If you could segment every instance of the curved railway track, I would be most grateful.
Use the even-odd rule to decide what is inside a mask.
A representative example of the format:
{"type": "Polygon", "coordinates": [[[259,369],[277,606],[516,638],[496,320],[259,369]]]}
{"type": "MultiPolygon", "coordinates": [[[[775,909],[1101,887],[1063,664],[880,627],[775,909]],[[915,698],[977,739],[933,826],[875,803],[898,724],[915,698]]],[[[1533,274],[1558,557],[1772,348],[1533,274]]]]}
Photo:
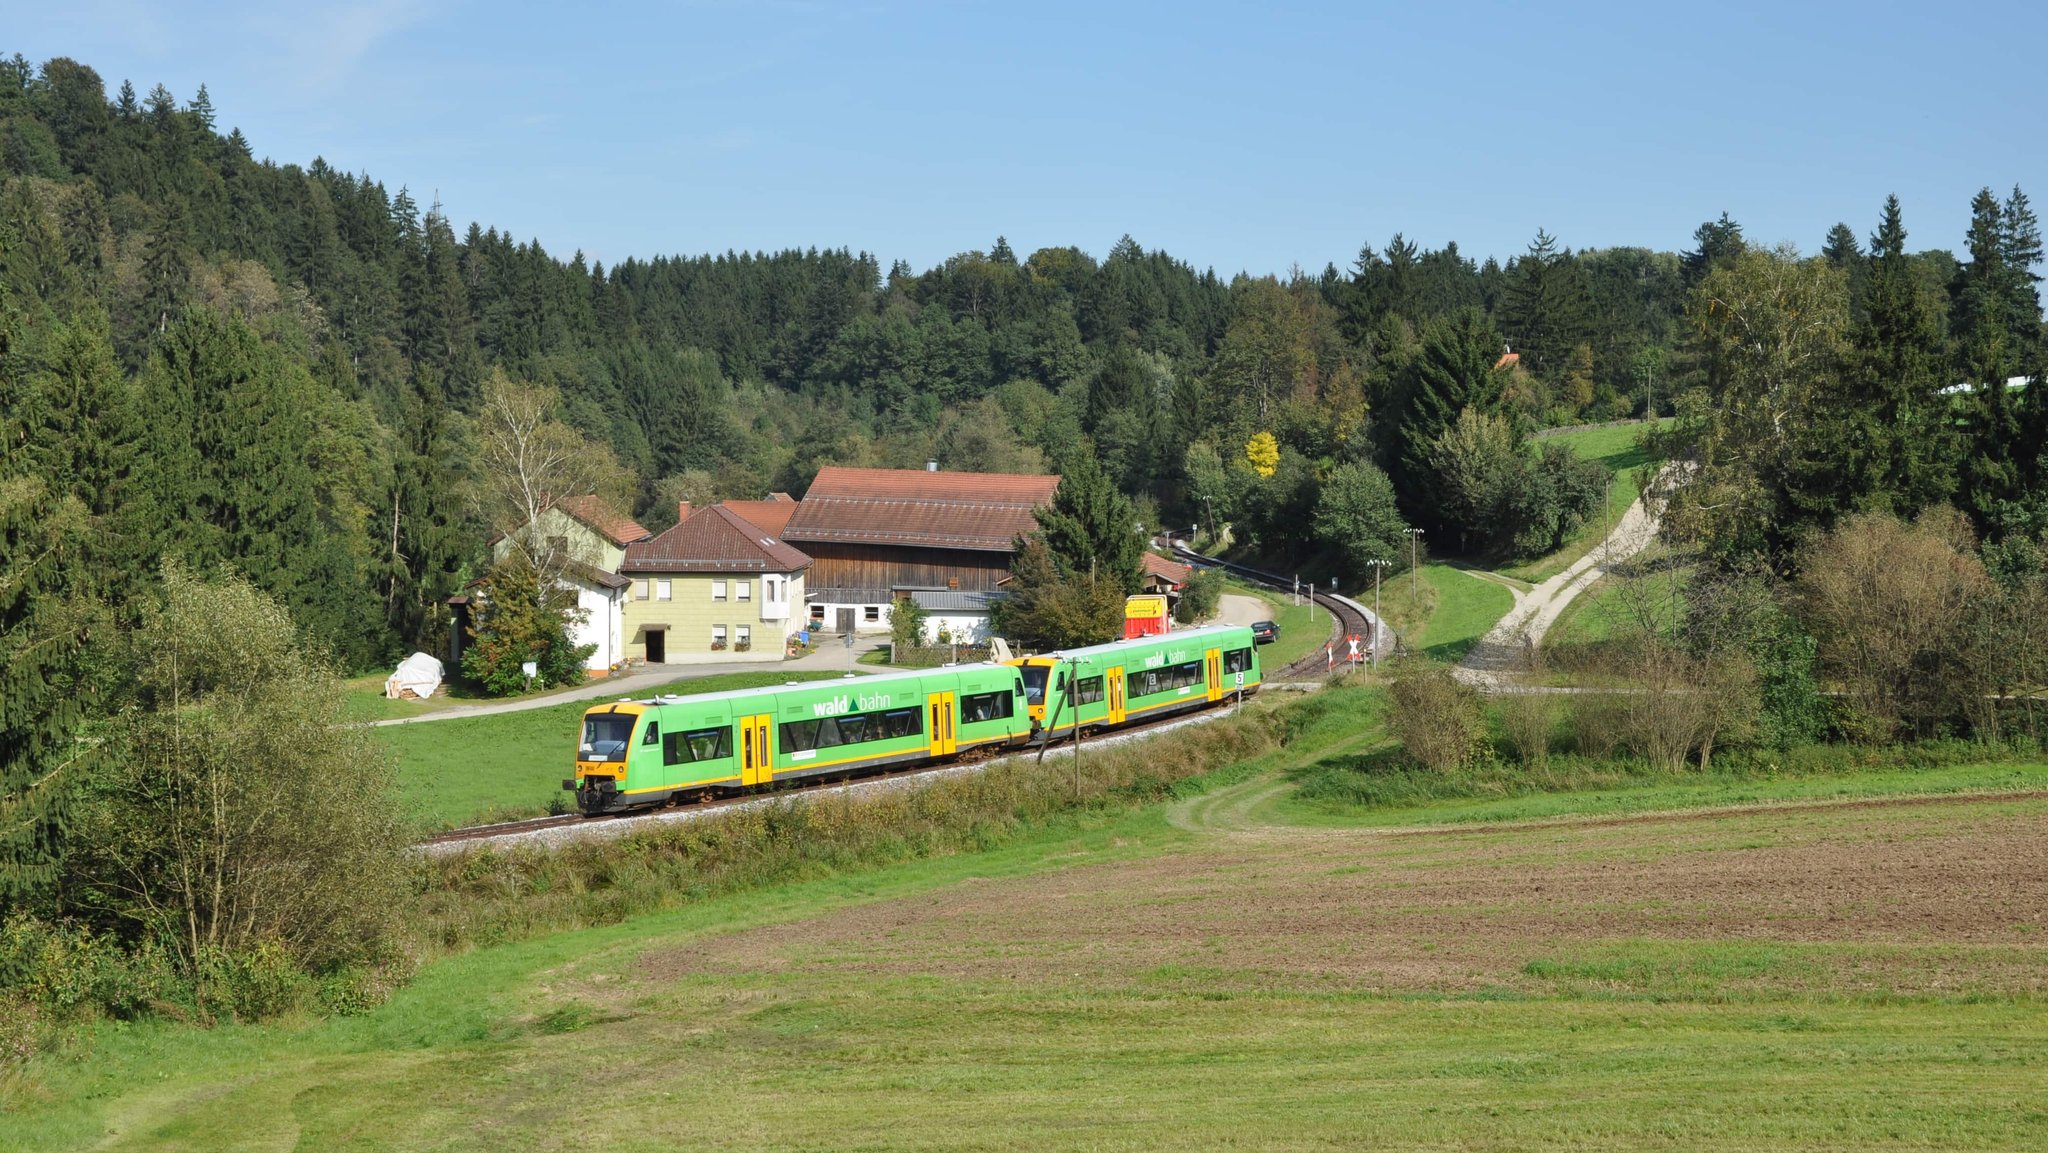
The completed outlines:
{"type": "MultiPolygon", "coordinates": [[[[1396,638],[1390,634],[1381,637],[1373,613],[1354,600],[1334,593],[1316,592],[1311,595],[1314,603],[1326,609],[1331,615],[1330,643],[1339,644],[1353,634],[1367,639],[1367,652],[1378,646],[1382,656],[1390,655],[1396,638]]],[[[1175,550],[1188,559],[1222,569],[1281,592],[1290,592],[1294,586],[1289,579],[1247,566],[1200,554],[1176,543],[1175,550]]],[[[1267,682],[1310,680],[1330,675],[1334,670],[1323,653],[1317,650],[1282,668],[1266,672],[1264,678],[1267,682]]]]}

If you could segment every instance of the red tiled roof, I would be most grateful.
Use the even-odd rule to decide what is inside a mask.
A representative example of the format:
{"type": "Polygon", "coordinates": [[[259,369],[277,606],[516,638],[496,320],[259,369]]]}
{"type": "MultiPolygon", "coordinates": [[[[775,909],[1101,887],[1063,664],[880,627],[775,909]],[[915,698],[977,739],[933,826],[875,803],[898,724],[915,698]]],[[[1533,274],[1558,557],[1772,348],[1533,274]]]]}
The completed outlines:
{"type": "Polygon", "coordinates": [[[688,519],[649,540],[629,545],[621,566],[621,572],[793,572],[808,568],[812,559],[803,552],[761,531],[732,509],[720,505],[700,509],[688,519]]]}
{"type": "Polygon", "coordinates": [[[594,493],[561,500],[557,507],[618,545],[625,545],[648,538],[651,534],[634,519],[613,509],[594,493]]]}
{"type": "Polygon", "coordinates": [[[1057,476],[826,467],[821,469],[784,531],[789,541],[867,543],[1003,552],[1011,552],[1016,538],[1037,529],[1033,510],[1050,502],[1060,480],[1057,476]]]}
{"type": "Polygon", "coordinates": [[[721,501],[721,505],[737,513],[750,523],[761,529],[765,535],[780,537],[799,505],[785,495],[783,500],[721,501]]]}
{"type": "Polygon", "coordinates": [[[1158,577],[1176,585],[1185,585],[1191,577],[1192,571],[1191,566],[1172,561],[1148,551],[1143,554],[1143,570],[1146,574],[1158,577]]]}
{"type": "Polygon", "coordinates": [[[1503,353],[1494,367],[1497,370],[1512,366],[1517,365],[1520,359],[1520,354],[1510,351],[1503,353]]]}

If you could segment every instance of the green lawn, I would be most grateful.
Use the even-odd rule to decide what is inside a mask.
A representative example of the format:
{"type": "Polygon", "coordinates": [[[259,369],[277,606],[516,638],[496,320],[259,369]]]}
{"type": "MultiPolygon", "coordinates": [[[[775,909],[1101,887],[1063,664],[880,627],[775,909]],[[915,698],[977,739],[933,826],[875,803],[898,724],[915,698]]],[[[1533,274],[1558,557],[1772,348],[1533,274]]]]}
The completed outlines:
{"type": "MultiPolygon", "coordinates": [[[[1646,613],[1662,635],[1673,635],[1678,628],[1683,610],[1682,595],[1694,569],[1689,565],[1655,565],[1639,576],[1630,579],[1616,573],[1603,576],[1566,607],[1543,640],[1546,650],[1604,642],[1646,613]]],[[[1654,545],[1643,556],[1653,560],[1666,556],[1661,546],[1654,545]]]]}
{"type": "MultiPolygon", "coordinates": [[[[582,713],[596,701],[587,699],[508,713],[383,727],[375,731],[397,758],[401,794],[408,809],[429,826],[452,826],[535,815],[567,797],[559,783],[571,775],[582,713]]],[[[704,693],[836,677],[838,672],[772,670],[725,674],[689,679],[650,689],[636,689],[634,695],[642,698],[665,692],[704,693]]]]}
{"type": "Polygon", "coordinates": [[[1564,570],[1594,548],[1640,493],[1636,472],[1649,460],[1639,441],[1646,427],[1640,423],[1560,433],[1539,443],[1563,443],[1581,457],[1599,461],[1611,474],[1605,518],[1597,515],[1587,521],[1564,546],[1552,554],[1499,570],[1504,574],[1536,584],[1564,570]]]}
{"type": "Polygon", "coordinates": [[[1252,596],[1265,601],[1269,608],[1269,615],[1279,626],[1279,638],[1259,650],[1261,667],[1269,671],[1279,669],[1320,649],[1330,636],[1331,619],[1327,611],[1319,607],[1311,608],[1305,594],[1301,605],[1292,604],[1290,595],[1248,584],[1235,578],[1227,578],[1225,592],[1252,596]]]}
{"type": "MultiPolygon", "coordinates": [[[[1930,886],[1984,845],[2022,867],[2048,807],[2038,795],[1862,810],[1836,808],[1407,833],[1273,825],[1260,816],[1287,786],[1274,774],[1370,749],[1377,692],[1354,688],[1299,701],[1291,746],[1161,807],[1053,818],[1000,849],[785,883],[607,927],[564,933],[436,961],[385,1005],[356,1018],[200,1029],[165,1021],[106,1026],[0,1080],[0,1149],[903,1149],[2030,1149],[2048,1146],[2048,1020],[2039,999],[2048,971],[2038,906],[1945,935],[1951,908],[1998,908],[1995,891],[1944,900],[1930,886]],[[1934,853],[1910,887],[1835,898],[1794,866],[1934,853]],[[1751,884],[1613,890],[1616,877],[1746,876],[1751,884]],[[1902,901],[1933,915],[1910,931],[1857,936],[1858,918],[1883,919],[1902,901]],[[1777,876],[1770,894],[1819,903],[1831,916],[1774,915],[1754,891],[1777,876]]],[[[1661,809],[1746,799],[1664,783],[1638,793],[1661,809]]],[[[2037,791],[2048,769],[2005,766],[1982,786],[2037,791]]],[[[1615,813],[1598,789],[1562,795],[1557,812],[1615,813]]],[[[1389,810],[1387,824],[1458,820],[1435,803],[1389,810]]],[[[1882,796],[1896,773],[1837,780],[1882,796]]],[[[1968,765],[1908,782],[1964,787],[1968,765]]],[[[1768,780],[1753,800],[1795,799],[1768,780]]],[[[1494,821],[1553,813],[1498,810],[1494,821]]]]}
{"type": "MultiPolygon", "coordinates": [[[[1408,648],[1440,660],[1455,661],[1463,657],[1467,650],[1513,608],[1513,597],[1507,588],[1447,565],[1434,563],[1423,566],[1422,578],[1436,593],[1436,606],[1418,630],[1403,637],[1408,648]]],[[[1406,575],[1389,582],[1381,592],[1384,601],[1411,597],[1411,582],[1406,575]]]]}

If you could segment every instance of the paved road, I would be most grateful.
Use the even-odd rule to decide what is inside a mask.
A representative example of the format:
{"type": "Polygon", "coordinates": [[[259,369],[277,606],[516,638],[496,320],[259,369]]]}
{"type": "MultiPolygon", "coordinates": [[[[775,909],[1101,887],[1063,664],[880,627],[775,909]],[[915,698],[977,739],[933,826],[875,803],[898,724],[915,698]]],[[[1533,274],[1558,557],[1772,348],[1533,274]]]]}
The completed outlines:
{"type": "Polygon", "coordinates": [[[1639,495],[1602,543],[1572,565],[1526,592],[1494,574],[1468,571],[1466,575],[1506,586],[1514,599],[1514,608],[1469,651],[1453,672],[1462,680],[1484,690],[1496,691],[1511,687],[1516,677],[1528,668],[1528,658],[1564,609],[1615,565],[1638,554],[1657,537],[1658,516],[1639,495]]]}
{"type": "Polygon", "coordinates": [[[374,721],[373,726],[412,724],[521,711],[575,701],[635,696],[676,681],[738,672],[839,670],[865,673],[875,671],[871,666],[857,665],[856,656],[887,643],[885,635],[857,637],[854,649],[848,650],[833,636],[811,653],[795,659],[683,665],[677,664],[646,666],[557,693],[500,702],[444,707],[411,716],[374,721]]]}

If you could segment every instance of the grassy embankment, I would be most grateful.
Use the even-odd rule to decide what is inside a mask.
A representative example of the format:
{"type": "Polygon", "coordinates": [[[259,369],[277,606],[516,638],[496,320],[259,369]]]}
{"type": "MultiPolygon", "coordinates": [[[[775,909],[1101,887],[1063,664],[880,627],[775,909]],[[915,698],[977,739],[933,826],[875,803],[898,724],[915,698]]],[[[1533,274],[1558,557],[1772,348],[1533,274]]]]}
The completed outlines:
{"type": "MultiPolygon", "coordinates": [[[[401,795],[409,811],[430,826],[455,826],[536,815],[567,797],[559,783],[572,772],[581,714],[596,701],[585,699],[512,712],[382,727],[374,731],[397,759],[401,795]]],[[[768,670],[714,675],[632,690],[634,696],[645,697],[665,692],[705,693],[837,677],[839,672],[768,670]]]]}
{"type": "MultiPolygon", "coordinates": [[[[1264,830],[1255,840],[1214,835],[1258,821],[1276,773],[1368,753],[1381,739],[1367,718],[1377,694],[1352,688],[1289,705],[1289,743],[1175,804],[1049,820],[995,850],[799,880],[602,928],[563,933],[437,962],[390,1004],[360,1018],[200,1031],[169,1023],[103,1029],[73,1054],[40,1060],[6,1083],[0,1145],[15,1148],[520,1148],[562,1143],[601,1148],[1600,1147],[1830,1148],[2039,1147],[2048,1137],[2048,1035],[2038,917],[1859,940],[1853,924],[1915,894],[1830,906],[1846,917],[1758,917],[1749,886],[1712,887],[1675,904],[1651,888],[1619,903],[1599,880],[1751,868],[1900,846],[1989,845],[2039,829],[2048,801],[2015,797],[1946,805],[1703,816],[1634,827],[1609,821],[1459,834],[1264,830]]],[[[1431,804],[1353,814],[1360,823],[1434,823],[1443,815],[1431,804]]],[[[1994,766],[1979,787],[2040,788],[2042,767],[1994,766]]],[[[1607,813],[1611,788],[1561,795],[1557,811],[1607,813]]],[[[1662,785],[1635,791],[1669,808],[1699,801],[1662,785]]],[[[1889,789],[1885,774],[1836,780],[1844,793],[1889,789]]],[[[1972,768],[1951,765],[1922,782],[1961,786],[1972,768]]]]}

